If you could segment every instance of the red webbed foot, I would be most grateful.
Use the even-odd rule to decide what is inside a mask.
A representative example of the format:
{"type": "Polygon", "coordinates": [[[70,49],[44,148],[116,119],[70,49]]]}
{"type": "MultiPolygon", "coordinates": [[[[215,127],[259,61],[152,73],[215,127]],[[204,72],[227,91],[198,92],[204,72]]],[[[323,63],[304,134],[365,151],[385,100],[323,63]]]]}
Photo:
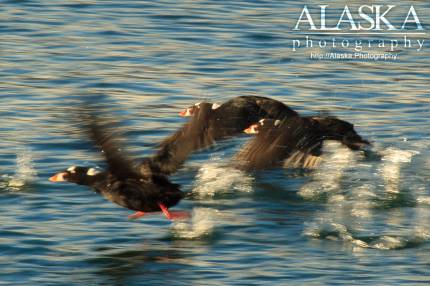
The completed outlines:
{"type": "Polygon", "coordinates": [[[167,207],[166,207],[162,204],[159,203],[158,205],[164,214],[169,220],[184,219],[188,218],[190,217],[190,213],[185,211],[168,211],[167,207]]]}
{"type": "Polygon", "coordinates": [[[145,215],[145,213],[141,211],[137,211],[137,212],[133,214],[128,216],[129,219],[136,219],[141,217],[145,215]]]}

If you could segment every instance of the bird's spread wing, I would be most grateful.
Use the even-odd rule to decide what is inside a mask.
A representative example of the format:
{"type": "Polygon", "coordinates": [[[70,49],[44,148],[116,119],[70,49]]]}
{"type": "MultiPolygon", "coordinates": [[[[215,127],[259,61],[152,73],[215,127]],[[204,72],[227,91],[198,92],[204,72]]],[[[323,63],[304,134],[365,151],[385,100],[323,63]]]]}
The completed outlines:
{"type": "MultiPolygon", "coordinates": [[[[192,152],[211,145],[216,141],[211,131],[212,123],[210,115],[211,109],[207,110],[201,110],[179,129],[173,134],[162,141],[156,154],[148,160],[153,171],[163,174],[170,174],[174,172],[179,168],[192,152]]],[[[148,164],[147,160],[144,164],[148,164]]]]}
{"type": "Polygon", "coordinates": [[[322,156],[315,156],[303,151],[295,151],[284,161],[283,166],[285,168],[301,168],[312,169],[317,168],[320,164],[322,160],[322,156]]]}
{"type": "Polygon", "coordinates": [[[108,171],[113,175],[119,179],[124,179],[138,176],[138,175],[133,167],[132,161],[126,153],[119,142],[119,138],[115,137],[113,131],[109,131],[104,123],[96,116],[93,115],[89,117],[87,124],[89,136],[96,146],[98,146],[102,152],[106,160],[108,167],[108,171]]]}

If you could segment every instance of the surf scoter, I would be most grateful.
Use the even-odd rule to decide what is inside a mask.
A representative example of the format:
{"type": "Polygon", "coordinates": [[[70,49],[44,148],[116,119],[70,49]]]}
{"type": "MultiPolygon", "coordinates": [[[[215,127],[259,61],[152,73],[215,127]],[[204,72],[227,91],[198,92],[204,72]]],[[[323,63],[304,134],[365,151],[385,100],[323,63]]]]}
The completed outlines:
{"type": "Polygon", "coordinates": [[[99,171],[94,168],[75,166],[69,168],[52,176],[49,180],[53,182],[69,182],[92,187],[95,191],[103,196],[107,199],[123,207],[136,211],[137,212],[128,218],[137,218],[145,215],[145,213],[162,211],[168,219],[182,218],[188,215],[184,212],[171,212],[167,209],[174,206],[184,197],[184,193],[179,189],[179,185],[170,182],[167,177],[161,174],[153,173],[146,173],[144,176],[139,170],[134,167],[132,162],[126,154],[120,151],[121,149],[116,139],[103,127],[99,124],[97,120],[93,119],[90,123],[89,131],[93,142],[102,150],[107,166],[107,171],[99,171]]]}
{"type": "MultiPolygon", "coordinates": [[[[283,103],[277,100],[271,98],[258,96],[239,96],[229,100],[222,104],[214,103],[213,102],[212,107],[220,117],[227,117],[232,119],[256,122],[263,118],[269,118],[280,119],[280,120],[291,117],[298,116],[298,113],[283,103]]],[[[179,113],[180,116],[192,116],[200,107],[201,101],[187,108],[179,113]]]]}
{"type": "Polygon", "coordinates": [[[296,117],[283,120],[263,119],[247,128],[244,132],[249,133],[256,134],[256,137],[246,144],[244,148],[235,156],[235,161],[238,167],[245,170],[256,170],[276,167],[295,168],[315,168],[320,163],[321,159],[323,142],[326,140],[335,140],[340,142],[352,150],[359,150],[370,143],[366,140],[362,139],[355,131],[352,124],[342,120],[332,117],[296,117]]]}
{"type": "Polygon", "coordinates": [[[180,113],[183,116],[191,116],[189,122],[185,123],[180,129],[160,143],[159,148],[155,155],[144,160],[141,165],[141,171],[143,174],[154,171],[165,174],[170,174],[174,172],[179,168],[192,152],[209,146],[220,140],[242,133],[245,128],[263,118],[278,118],[283,119],[297,116],[299,114],[281,102],[270,98],[254,96],[239,96],[228,101],[220,105],[216,103],[202,102],[196,104],[180,113]]]}

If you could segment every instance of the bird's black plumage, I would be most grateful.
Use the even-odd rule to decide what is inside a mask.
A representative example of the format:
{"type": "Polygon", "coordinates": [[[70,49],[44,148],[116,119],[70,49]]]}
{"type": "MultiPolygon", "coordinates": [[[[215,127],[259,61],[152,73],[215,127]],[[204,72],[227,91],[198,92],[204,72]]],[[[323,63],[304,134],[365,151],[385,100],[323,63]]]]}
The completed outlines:
{"type": "Polygon", "coordinates": [[[118,141],[113,135],[95,116],[91,116],[91,119],[87,123],[89,136],[95,145],[99,147],[103,154],[107,165],[107,170],[102,172],[89,172],[90,168],[82,167],[72,167],[52,177],[50,181],[66,181],[91,187],[97,192],[109,200],[119,205],[132,210],[143,212],[153,212],[161,210],[160,204],[167,208],[174,206],[184,197],[184,193],[179,189],[179,185],[170,182],[166,176],[152,172],[144,174],[134,167],[132,160],[126,155],[118,141]]]}

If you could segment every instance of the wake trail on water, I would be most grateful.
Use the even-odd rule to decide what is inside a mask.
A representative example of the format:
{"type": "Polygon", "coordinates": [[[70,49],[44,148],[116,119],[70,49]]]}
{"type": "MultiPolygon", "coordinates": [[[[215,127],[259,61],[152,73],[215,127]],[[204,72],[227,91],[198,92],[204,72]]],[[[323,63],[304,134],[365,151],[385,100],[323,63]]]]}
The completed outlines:
{"type": "MultiPolygon", "coordinates": [[[[420,151],[399,149],[393,147],[377,150],[381,160],[365,161],[363,152],[354,152],[337,142],[324,142],[324,154],[319,168],[315,170],[310,181],[301,187],[298,194],[306,200],[325,201],[325,209],[317,214],[314,219],[305,223],[304,235],[313,238],[341,241],[352,246],[355,251],[367,248],[386,250],[412,247],[430,240],[430,228],[428,224],[430,217],[430,201],[425,184],[407,180],[408,194],[417,206],[413,208],[407,207],[408,201],[403,201],[404,191],[403,170],[408,168],[414,156],[418,155],[420,151]],[[406,209],[412,210],[413,214],[406,214],[406,209]]],[[[253,192],[254,178],[246,173],[228,166],[218,158],[213,158],[199,167],[193,187],[192,193],[198,197],[212,200],[216,195],[231,192],[253,192]]],[[[175,236],[184,239],[195,239],[211,235],[221,225],[231,222],[226,212],[206,207],[194,207],[190,219],[176,222],[171,226],[175,236]]]]}
{"type": "Polygon", "coordinates": [[[415,199],[416,207],[412,209],[414,213],[409,215],[411,208],[407,207],[408,202],[402,200],[402,184],[402,169],[408,167],[413,157],[420,152],[413,150],[403,150],[391,147],[377,152],[381,155],[381,162],[361,162],[356,152],[330,144],[323,158],[322,164],[310,181],[300,189],[299,195],[308,200],[326,200],[326,208],[323,212],[319,212],[314,220],[305,223],[304,236],[320,239],[337,240],[349,243],[357,250],[364,248],[371,248],[388,250],[409,247],[428,241],[430,237],[430,229],[427,222],[430,217],[430,212],[428,206],[430,199],[421,194],[426,193],[425,186],[412,182],[408,182],[408,195],[415,199]],[[349,183],[343,185],[344,181],[349,183]]]}

